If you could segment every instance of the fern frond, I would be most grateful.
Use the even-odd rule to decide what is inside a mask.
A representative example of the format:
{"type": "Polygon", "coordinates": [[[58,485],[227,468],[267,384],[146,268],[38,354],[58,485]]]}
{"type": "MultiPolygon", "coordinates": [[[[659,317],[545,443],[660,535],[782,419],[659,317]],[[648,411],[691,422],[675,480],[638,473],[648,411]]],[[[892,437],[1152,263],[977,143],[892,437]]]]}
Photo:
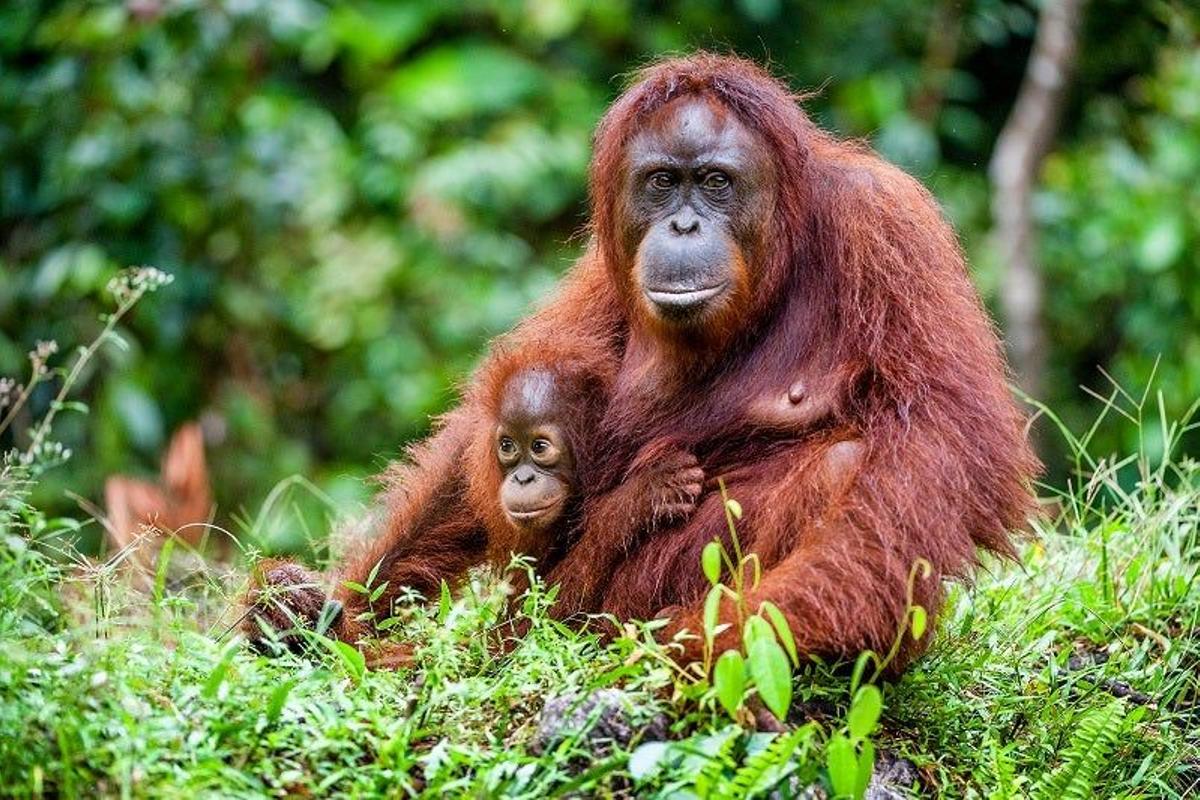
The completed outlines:
{"type": "Polygon", "coordinates": [[[1089,710],[1082,716],[1066,750],[1064,763],[1054,770],[1045,774],[1034,786],[1031,795],[1036,800],[1091,800],[1096,778],[1126,727],[1126,706],[1121,700],[1113,700],[1109,704],[1089,710]]]}
{"type": "Polygon", "coordinates": [[[736,760],[733,753],[740,741],[741,736],[730,736],[721,743],[719,748],[706,762],[696,776],[695,788],[700,797],[727,797],[722,791],[722,787],[725,782],[725,773],[736,766],[736,760]]]}
{"type": "Polygon", "coordinates": [[[1017,796],[1017,784],[1015,764],[1007,749],[1002,749],[994,740],[990,740],[988,749],[990,758],[988,764],[990,775],[988,783],[992,787],[987,800],[1015,800],[1017,796]]]}
{"type": "Polygon", "coordinates": [[[795,730],[779,735],[766,747],[748,758],[732,777],[728,784],[728,797],[748,798],[758,792],[775,786],[786,774],[793,756],[802,743],[811,738],[813,733],[813,728],[807,725],[795,730]]]}

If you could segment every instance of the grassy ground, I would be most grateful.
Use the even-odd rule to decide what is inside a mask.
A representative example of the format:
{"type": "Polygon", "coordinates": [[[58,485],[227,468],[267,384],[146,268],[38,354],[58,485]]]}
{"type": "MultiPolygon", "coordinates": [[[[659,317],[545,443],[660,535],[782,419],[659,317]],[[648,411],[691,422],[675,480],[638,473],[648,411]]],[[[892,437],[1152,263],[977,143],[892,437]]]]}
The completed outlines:
{"type": "MultiPolygon", "coordinates": [[[[21,470],[10,466],[0,481],[0,789],[8,795],[105,796],[673,796],[781,796],[815,782],[828,789],[839,758],[830,742],[872,728],[848,713],[850,677],[814,664],[799,668],[789,720],[795,735],[752,734],[733,724],[709,689],[670,670],[638,631],[606,648],[545,620],[546,595],[537,588],[525,604],[534,628],[515,653],[497,656],[482,643],[502,598],[502,586],[481,577],[461,599],[406,610],[397,631],[424,644],[418,667],[402,674],[365,670],[353,657],[329,647],[305,657],[270,659],[252,654],[230,633],[244,571],[225,574],[178,551],[165,557],[156,584],[147,592],[132,592],[106,566],[62,557],[71,532],[22,505],[21,470]],[[672,744],[599,745],[585,734],[533,746],[539,716],[547,696],[619,686],[636,732],[660,714],[672,744]]],[[[854,741],[851,754],[871,746],[913,761],[921,777],[913,793],[954,797],[1182,797],[1200,791],[1200,735],[1198,731],[1200,466],[1194,463],[1091,462],[1078,442],[1083,482],[1056,494],[1052,516],[1019,565],[987,564],[974,588],[955,588],[930,653],[898,682],[882,686],[884,709],[878,730],[854,741]]]]}

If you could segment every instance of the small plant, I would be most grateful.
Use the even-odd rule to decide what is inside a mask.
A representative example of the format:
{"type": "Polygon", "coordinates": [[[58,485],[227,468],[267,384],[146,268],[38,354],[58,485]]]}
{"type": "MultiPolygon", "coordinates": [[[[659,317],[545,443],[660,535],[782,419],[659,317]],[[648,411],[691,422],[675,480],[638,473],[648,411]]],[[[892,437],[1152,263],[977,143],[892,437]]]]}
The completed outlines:
{"type": "Polygon", "coordinates": [[[702,678],[710,682],[712,695],[733,720],[751,726],[755,719],[746,706],[746,699],[755,693],[776,718],[785,719],[791,702],[793,670],[801,665],[794,638],[784,615],[772,602],[764,601],[755,609],[749,609],[747,595],[758,587],[762,575],[761,564],[757,554],[742,552],[736,526],[743,513],[740,504],[728,495],[724,482],[719,481],[731,548],[727,548],[718,540],[710,541],[702,551],[701,566],[711,585],[705,600],[703,617],[704,657],[700,669],[702,678]],[[742,633],[742,648],[715,653],[717,638],[732,625],[719,619],[723,600],[734,609],[737,627],[742,633]],[[730,575],[728,585],[722,581],[722,574],[730,575]]]}
{"type": "MultiPolygon", "coordinates": [[[[756,696],[777,719],[785,720],[792,700],[794,676],[801,664],[794,636],[785,615],[776,605],[766,600],[751,608],[747,597],[758,588],[762,577],[761,561],[756,554],[743,552],[737,530],[743,511],[739,502],[729,496],[723,480],[719,482],[729,534],[730,547],[715,539],[702,550],[701,567],[711,586],[704,603],[703,625],[704,647],[696,685],[701,701],[714,698],[724,712],[739,725],[752,728],[757,720],[747,705],[756,696]],[[741,647],[717,652],[718,637],[735,623],[720,621],[721,606],[732,607],[741,636],[741,647]],[[728,584],[721,579],[728,574],[728,584]]],[[[844,725],[830,735],[825,747],[826,773],[835,797],[863,798],[872,777],[876,749],[871,739],[881,716],[884,698],[875,684],[897,654],[907,632],[918,640],[926,633],[927,611],[912,601],[917,577],[928,578],[932,567],[920,559],[912,565],[907,583],[907,608],[891,648],[882,658],[867,650],[856,663],[850,686],[851,702],[844,725]],[[865,685],[862,679],[871,663],[875,668],[865,685]]],[[[794,732],[778,740],[781,747],[770,751],[777,754],[784,750],[794,732]]],[[[813,735],[809,725],[799,729],[813,735]]]]}
{"type": "Polygon", "coordinates": [[[118,323],[145,295],[169,284],[173,280],[170,275],[153,267],[142,266],[125,269],[108,282],[107,291],[117,302],[116,311],[100,316],[104,326],[90,344],[79,347],[69,369],[50,367],[50,360],[58,351],[58,343],[51,341],[40,341],[29,354],[30,376],[25,385],[19,385],[11,378],[0,380],[0,409],[4,414],[0,421],[0,435],[4,434],[14,422],[19,412],[28,402],[36,386],[57,376],[62,377],[62,384],[45,414],[31,427],[28,446],[8,456],[38,473],[65,461],[72,455],[68,448],[49,439],[57,414],[62,410],[88,411],[85,404],[68,400],[86,366],[104,344],[110,341],[122,348],[127,346],[115,330],[118,323]]]}
{"type": "Polygon", "coordinates": [[[832,735],[827,743],[825,753],[827,770],[830,784],[836,797],[851,797],[859,800],[864,797],[873,773],[875,761],[875,747],[870,738],[877,726],[882,710],[882,695],[875,685],[867,685],[859,688],[855,693],[843,728],[832,735]]]}
{"type": "MultiPolygon", "coordinates": [[[[125,347],[115,327],[145,294],[171,283],[171,276],[157,269],[143,266],[123,270],[107,283],[107,291],[116,301],[116,310],[100,317],[104,327],[88,345],[79,347],[69,368],[52,366],[52,360],[60,349],[55,341],[39,341],[28,354],[29,376],[23,385],[12,378],[0,378],[0,436],[10,432],[14,445],[0,456],[0,561],[6,566],[5,574],[20,575],[19,580],[9,582],[3,595],[7,607],[17,610],[17,626],[47,623],[56,616],[57,599],[49,589],[60,576],[60,566],[44,552],[52,549],[68,560],[83,563],[71,547],[63,548],[48,544],[50,537],[80,529],[82,523],[68,518],[51,518],[27,501],[39,475],[71,458],[71,449],[50,439],[58,412],[64,411],[88,412],[85,404],[69,400],[87,365],[107,341],[125,347]],[[22,448],[13,426],[38,386],[60,376],[62,383],[44,415],[29,426],[27,443],[22,448]]],[[[95,594],[98,616],[103,617],[103,581],[97,581],[95,594]]]]}
{"type": "Polygon", "coordinates": [[[1056,769],[1045,774],[1032,788],[1030,796],[1038,800],[1086,800],[1093,797],[1097,779],[1122,735],[1142,718],[1146,708],[1140,707],[1128,714],[1124,701],[1114,699],[1105,705],[1092,708],[1082,715],[1064,753],[1064,762],[1056,769]]]}

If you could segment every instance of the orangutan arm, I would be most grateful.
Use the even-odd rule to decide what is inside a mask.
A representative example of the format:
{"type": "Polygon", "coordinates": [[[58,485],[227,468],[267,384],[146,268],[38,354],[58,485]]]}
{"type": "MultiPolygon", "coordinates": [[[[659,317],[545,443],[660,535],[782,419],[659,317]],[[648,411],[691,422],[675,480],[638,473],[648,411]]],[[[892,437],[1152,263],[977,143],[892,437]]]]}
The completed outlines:
{"type": "MultiPolygon", "coordinates": [[[[459,410],[447,415],[436,434],[411,450],[407,462],[392,467],[386,477],[387,487],[378,501],[381,514],[380,533],[353,553],[338,572],[333,592],[335,620],[328,634],[352,642],[371,634],[375,625],[390,616],[394,601],[409,589],[428,597],[436,594],[443,580],[453,583],[484,558],[485,533],[464,499],[465,481],[462,452],[473,428],[465,412],[459,410]],[[382,585],[379,597],[370,597],[382,585]]],[[[255,647],[274,630],[289,644],[301,641],[293,628],[298,624],[310,626],[325,595],[316,576],[289,562],[270,562],[269,569],[256,569],[245,601],[249,623],[243,629],[255,647]]]]}
{"type": "Polygon", "coordinates": [[[559,595],[551,613],[554,618],[565,619],[577,614],[597,611],[607,582],[617,563],[626,556],[640,535],[652,532],[661,526],[686,519],[693,511],[703,489],[704,473],[694,455],[667,442],[657,442],[647,446],[638,455],[625,482],[586,504],[580,538],[547,576],[547,585],[560,585],[559,595]]]}
{"type": "MultiPolygon", "coordinates": [[[[730,487],[759,533],[769,538],[791,528],[800,533],[767,567],[758,586],[747,591],[746,608],[752,614],[767,600],[782,610],[802,654],[851,659],[867,648],[882,656],[902,636],[892,670],[901,669],[927,646],[930,633],[916,641],[907,629],[909,580],[912,575],[912,602],[926,609],[930,631],[941,601],[944,579],[963,576],[976,562],[976,547],[983,543],[1003,555],[1014,553],[1004,538],[1013,522],[989,513],[990,500],[961,490],[972,462],[946,448],[944,438],[934,436],[933,426],[913,419],[909,431],[878,442],[872,450],[861,439],[827,445],[807,476],[777,472],[769,485],[730,487]],[[819,515],[806,521],[788,511],[805,503],[804,497],[824,497],[819,515]],[[916,567],[921,561],[929,566],[928,574],[916,567]]],[[[684,628],[697,635],[702,631],[702,608],[698,603],[660,613],[673,619],[663,635],[666,639],[684,628]]],[[[738,646],[741,634],[732,602],[722,604],[720,621],[733,624],[717,638],[716,651],[738,646]]],[[[682,663],[701,658],[702,641],[697,638],[685,642],[682,663]]],[[[719,535],[719,524],[713,519],[713,535],[719,535]]],[[[773,465],[762,465],[769,476],[773,465]]]]}
{"type": "MultiPolygon", "coordinates": [[[[758,469],[772,480],[733,482],[728,491],[740,500],[746,516],[738,528],[753,526],[755,545],[746,548],[766,559],[767,567],[758,586],[751,588],[749,570],[744,608],[754,614],[766,600],[782,609],[801,653],[852,657],[865,648],[884,653],[896,636],[905,608],[905,583],[909,570],[908,553],[896,551],[900,540],[888,544],[881,540],[879,522],[859,510],[870,492],[862,484],[862,444],[850,441],[822,446],[822,456],[795,459],[806,466],[793,472],[776,472],[779,464],[765,461],[758,469]],[[801,530],[793,546],[772,548],[767,540],[793,526],[801,530]],[[806,506],[815,517],[793,511],[806,506]]],[[[702,607],[695,603],[661,610],[656,616],[672,619],[662,636],[665,640],[686,629],[691,636],[682,639],[681,663],[702,659],[702,607]]],[[[719,498],[711,498],[696,519],[695,541],[726,540],[724,515],[719,498]],[[701,528],[713,530],[707,538],[701,528]]],[[[739,646],[741,634],[735,602],[724,598],[718,619],[728,627],[717,637],[716,652],[739,646]]],[[[916,587],[937,586],[937,580],[916,587]]]]}
{"type": "Polygon", "coordinates": [[[473,566],[482,562],[486,553],[486,533],[482,523],[466,501],[465,447],[474,430],[466,411],[459,409],[447,416],[439,432],[410,451],[408,462],[391,466],[386,478],[386,488],[377,501],[384,514],[380,534],[349,557],[339,571],[333,597],[344,607],[338,635],[352,642],[372,632],[374,625],[390,616],[394,602],[406,592],[416,592],[427,598],[436,596],[443,580],[453,585],[473,566]],[[386,584],[380,595],[372,601],[371,594],[386,584]]]}

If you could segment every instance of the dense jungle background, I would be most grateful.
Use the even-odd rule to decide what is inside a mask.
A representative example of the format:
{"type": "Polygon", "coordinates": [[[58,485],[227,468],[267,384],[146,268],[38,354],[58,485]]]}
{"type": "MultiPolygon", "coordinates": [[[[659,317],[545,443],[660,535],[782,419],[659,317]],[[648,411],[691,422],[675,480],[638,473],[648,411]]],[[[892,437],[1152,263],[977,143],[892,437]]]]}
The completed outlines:
{"type": "MultiPolygon", "coordinates": [[[[1194,0],[596,0],[0,0],[0,797],[310,797],[909,798],[1188,798],[1200,793],[1200,9],[1194,0]],[[1030,432],[1048,467],[1037,489],[1044,510],[1010,562],[985,557],[971,582],[950,586],[942,613],[911,604],[916,562],[893,650],[831,665],[797,651],[798,634],[772,605],[749,608],[756,556],[737,547],[738,497],[725,501],[732,553],[714,540],[696,565],[712,584],[702,638],[715,642],[718,604],[729,597],[745,615],[741,643],[685,669],[650,623],[622,620],[610,641],[551,619],[555,590],[534,579],[518,598],[511,580],[480,570],[458,588],[365,614],[385,637],[416,647],[409,669],[376,669],[357,648],[305,627],[303,651],[267,657],[239,635],[258,556],[294,553],[319,571],[335,564],[367,514],[373,474],[428,430],[486,346],[542,299],[585,246],[590,135],[604,109],[643,63],[702,48],[754,57],[791,85],[821,126],[869,143],[930,187],[959,231],[976,283],[1007,340],[1015,390],[1038,416],[1030,432]],[[906,636],[933,638],[929,653],[898,678],[885,669],[906,636]],[[524,636],[494,647],[515,620],[524,636]]],[[[371,577],[342,585],[375,601],[387,588],[371,577]]]]}
{"type": "MultiPolygon", "coordinates": [[[[1172,417],[1200,395],[1200,12],[1192,3],[1095,0],[1084,10],[1073,63],[1032,188],[1033,264],[1043,300],[1033,309],[1005,306],[1007,262],[995,234],[994,152],[1024,82],[1038,21],[1037,4],[999,0],[800,2],[781,0],[573,3],[566,0],[324,3],[313,0],[12,0],[0,5],[0,374],[21,379],[36,341],[56,340],[64,354],[96,333],[105,282],[126,264],[152,264],[176,280],[122,324],[130,348],[105,347],[84,378],[89,415],[63,414],[55,435],[80,456],[38,482],[35,500],[65,512],[77,507],[64,490],[98,501],[103,477],[115,472],[152,473],[169,433],[186,420],[201,419],[221,513],[257,506],[282,475],[305,474],[336,497],[356,502],[370,493],[362,481],[445,408],[489,337],[506,329],[544,295],[583,247],[590,132],[635,67],[665,54],[707,48],[759,58],[809,98],[805,105],[822,126],[861,138],[930,185],[959,229],[978,284],[1000,322],[1035,326],[1034,352],[1019,362],[1020,383],[1077,430],[1103,406],[1081,386],[1108,396],[1113,378],[1138,399],[1149,388],[1148,420],[1138,431],[1099,433],[1100,449],[1120,450],[1140,435],[1152,449],[1161,436],[1155,391],[1172,417]]],[[[1064,449],[1049,427],[1039,426],[1040,443],[1053,476],[1065,473],[1064,449]]],[[[22,412],[35,419],[52,401],[55,386],[47,381],[22,412]]],[[[283,528],[279,548],[299,546],[283,528]]]]}

